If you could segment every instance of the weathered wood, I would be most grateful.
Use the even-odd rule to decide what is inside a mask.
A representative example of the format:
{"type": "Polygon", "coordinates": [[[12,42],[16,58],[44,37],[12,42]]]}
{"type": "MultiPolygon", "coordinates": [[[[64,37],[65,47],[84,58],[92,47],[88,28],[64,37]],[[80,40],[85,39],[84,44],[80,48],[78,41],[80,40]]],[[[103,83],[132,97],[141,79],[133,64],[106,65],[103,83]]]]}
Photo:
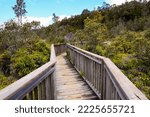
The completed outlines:
{"type": "Polygon", "coordinates": [[[52,99],[51,96],[52,96],[51,92],[52,94],[51,83],[51,76],[48,76],[46,80],[45,89],[46,87],[46,100],[48,100],[52,99]]]}
{"type": "Polygon", "coordinates": [[[56,61],[56,55],[53,43],[51,46],[51,52],[50,61],[56,61]]]}
{"type": "MultiPolygon", "coordinates": [[[[57,99],[61,99],[64,100],[69,99],[67,100],[74,99],[98,99],[97,97],[90,88],[84,81],[83,79],[77,72],[69,62],[70,61],[67,61],[65,54],[63,54],[57,57],[56,70],[56,87],[57,99]]],[[[75,64],[77,65],[76,66],[80,67],[81,70],[81,66],[79,62],[75,64]]],[[[78,55],[77,59],[80,60],[81,60],[78,55]]]]}
{"type": "Polygon", "coordinates": [[[38,86],[38,100],[42,100],[42,87],[41,82],[38,86]]]}
{"type": "Polygon", "coordinates": [[[84,73],[84,76],[83,76],[85,80],[94,91],[94,92],[100,96],[101,96],[101,99],[126,99],[130,100],[132,99],[141,100],[145,100],[147,99],[145,95],[136,87],[135,86],[114,64],[111,60],[105,57],[100,56],[87,51],[81,49],[69,44],[66,45],[68,56],[70,56],[71,61],[75,64],[75,68],[77,69],[79,73],[84,73]],[[84,69],[79,68],[81,67],[82,65],[84,69]],[[84,59],[84,63],[83,61],[82,59],[84,59]]]}
{"type": "Polygon", "coordinates": [[[55,67],[55,71],[51,76],[51,93],[52,91],[51,95],[52,93],[51,97],[53,100],[56,99],[56,80],[55,82],[56,78],[56,69],[55,67]]]}
{"type": "Polygon", "coordinates": [[[34,100],[38,100],[38,87],[35,87],[34,90],[34,100]]]}
{"type": "Polygon", "coordinates": [[[27,94],[27,100],[32,100],[33,98],[32,90],[31,92],[27,94]]]}
{"type": "Polygon", "coordinates": [[[45,80],[41,83],[42,95],[42,100],[45,100],[46,98],[46,91],[45,80]]]}
{"type": "Polygon", "coordinates": [[[106,66],[107,72],[107,73],[111,75],[111,77],[109,77],[113,83],[114,87],[116,88],[118,93],[122,100],[123,99],[147,99],[143,93],[138,89],[137,90],[137,86],[136,88],[131,81],[118,69],[110,59],[106,58],[105,60],[104,58],[104,62],[106,66]]]}
{"type": "Polygon", "coordinates": [[[58,55],[64,52],[65,52],[66,49],[65,44],[55,44],[55,47],[54,45],[56,55],[58,55]]]}

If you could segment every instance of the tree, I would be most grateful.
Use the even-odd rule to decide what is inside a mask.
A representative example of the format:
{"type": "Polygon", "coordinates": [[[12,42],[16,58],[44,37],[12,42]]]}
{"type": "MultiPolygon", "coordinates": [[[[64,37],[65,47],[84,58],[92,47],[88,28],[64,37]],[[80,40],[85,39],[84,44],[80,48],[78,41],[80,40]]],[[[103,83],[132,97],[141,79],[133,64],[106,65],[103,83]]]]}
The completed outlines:
{"type": "Polygon", "coordinates": [[[92,52],[96,52],[95,51],[96,48],[95,48],[97,44],[101,43],[102,44],[101,42],[106,38],[105,36],[106,30],[107,32],[107,27],[103,24],[102,23],[103,17],[100,12],[96,11],[94,11],[92,15],[92,18],[88,18],[84,20],[84,30],[83,30],[85,34],[83,35],[86,35],[86,41],[88,42],[86,42],[88,46],[88,50],[92,52]]]}
{"type": "Polygon", "coordinates": [[[53,18],[51,19],[55,22],[54,23],[58,22],[59,18],[60,17],[55,15],[57,14],[53,13],[53,18]]]}
{"type": "Polygon", "coordinates": [[[84,9],[82,12],[82,14],[87,14],[91,12],[87,9],[84,9]]]}
{"type": "Polygon", "coordinates": [[[16,0],[16,4],[17,3],[14,7],[11,8],[13,9],[15,13],[17,18],[18,18],[18,24],[21,25],[22,25],[22,18],[25,14],[26,12],[27,14],[26,8],[25,10],[26,6],[24,0],[16,0]]]}
{"type": "Polygon", "coordinates": [[[32,21],[31,23],[32,29],[39,29],[40,27],[40,22],[38,21],[32,21]]]}
{"type": "Polygon", "coordinates": [[[19,26],[17,26],[17,25],[13,20],[9,20],[11,21],[5,22],[5,30],[9,31],[7,30],[11,31],[15,31],[18,30],[19,26]]]}

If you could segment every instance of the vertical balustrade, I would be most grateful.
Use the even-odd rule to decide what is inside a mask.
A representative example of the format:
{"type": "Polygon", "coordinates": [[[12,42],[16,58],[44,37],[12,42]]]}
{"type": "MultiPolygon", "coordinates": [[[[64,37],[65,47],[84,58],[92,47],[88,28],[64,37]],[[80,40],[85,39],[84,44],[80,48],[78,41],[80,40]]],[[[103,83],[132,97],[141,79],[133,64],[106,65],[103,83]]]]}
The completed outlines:
{"type": "Polygon", "coordinates": [[[42,93],[41,82],[38,86],[38,100],[42,100],[42,93]]]}
{"type": "Polygon", "coordinates": [[[52,98],[51,85],[51,76],[48,76],[47,80],[46,78],[46,85],[45,83],[46,91],[46,100],[48,100],[52,99],[51,96],[52,98]]]}
{"type": "Polygon", "coordinates": [[[44,80],[41,84],[41,96],[42,100],[46,99],[46,93],[45,86],[45,82],[44,80]]]}
{"type": "Polygon", "coordinates": [[[35,87],[34,90],[34,100],[38,100],[38,87],[35,87]]]}
{"type": "Polygon", "coordinates": [[[69,55],[71,60],[70,60],[75,67],[79,73],[83,73],[81,75],[97,95],[99,98],[104,100],[109,99],[117,99],[115,100],[124,99],[147,99],[143,93],[138,89],[135,87],[133,83],[131,83],[127,77],[112,63],[110,59],[94,54],[76,47],[69,44],[67,44],[67,49],[68,57],[69,55]]]}

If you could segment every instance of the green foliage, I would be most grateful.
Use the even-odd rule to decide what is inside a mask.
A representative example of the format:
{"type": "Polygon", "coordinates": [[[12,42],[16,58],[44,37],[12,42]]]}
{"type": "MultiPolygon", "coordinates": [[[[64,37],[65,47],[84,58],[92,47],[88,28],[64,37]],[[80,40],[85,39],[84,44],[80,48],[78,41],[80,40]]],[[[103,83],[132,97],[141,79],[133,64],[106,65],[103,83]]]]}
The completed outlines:
{"type": "Polygon", "coordinates": [[[92,15],[93,16],[92,18],[86,17],[88,18],[84,20],[84,29],[82,30],[77,30],[75,34],[73,39],[77,42],[81,41],[80,42],[81,44],[84,43],[88,46],[85,46],[86,49],[93,52],[97,52],[96,47],[96,45],[104,40],[106,36],[105,37],[106,30],[107,32],[107,27],[103,24],[102,23],[103,17],[100,12],[94,11],[92,15]]]}
{"type": "Polygon", "coordinates": [[[34,70],[36,67],[36,65],[35,65],[33,60],[32,59],[29,55],[18,52],[17,51],[17,55],[20,54],[20,55],[14,58],[12,58],[12,65],[13,73],[12,74],[16,75],[13,77],[19,77],[17,78],[22,77],[27,74],[31,72],[30,71],[34,70]]]}
{"type": "Polygon", "coordinates": [[[14,80],[10,79],[7,78],[7,76],[6,78],[4,74],[0,72],[0,89],[4,88],[5,87],[14,82],[14,80]]]}
{"type": "Polygon", "coordinates": [[[44,55],[45,53],[45,55],[49,53],[48,45],[45,43],[45,41],[40,40],[38,41],[33,45],[33,49],[36,51],[43,52],[44,55]]]}
{"type": "Polygon", "coordinates": [[[17,24],[12,20],[8,21],[10,22],[5,22],[5,29],[10,31],[17,30],[19,28],[17,24]]]}
{"type": "MultiPolygon", "coordinates": [[[[143,2],[133,1],[131,2],[126,2],[125,4],[118,6],[113,6],[106,4],[103,6],[98,8],[98,11],[89,12],[85,11],[83,11],[88,13],[87,18],[84,19],[83,28],[76,28],[76,30],[72,33],[74,33],[73,37],[71,41],[72,43],[75,42],[75,44],[82,48],[100,55],[105,56],[110,58],[137,87],[146,94],[149,99],[150,99],[150,47],[150,11],[150,2],[143,2]]],[[[75,20],[79,21],[79,16],[71,19],[66,19],[65,22],[68,22],[67,24],[75,20]]],[[[81,15],[80,15],[81,18],[83,16],[81,15]]],[[[62,21],[63,24],[64,22],[64,21],[62,21]]]]}
{"type": "Polygon", "coordinates": [[[124,70],[128,70],[132,68],[132,69],[137,67],[138,62],[137,59],[128,54],[125,54],[119,53],[115,55],[112,60],[120,69],[124,70]]]}
{"type": "Polygon", "coordinates": [[[10,73],[10,67],[11,61],[10,63],[11,56],[9,52],[7,51],[6,51],[0,55],[0,71],[2,71],[5,75],[9,75],[10,73]]]}
{"type": "Polygon", "coordinates": [[[20,48],[14,55],[11,59],[12,65],[12,72],[13,76],[18,78],[22,77],[27,74],[39,67],[45,63],[49,60],[49,50],[45,42],[41,41],[39,41],[35,43],[32,48],[20,48]]]}
{"type": "Polygon", "coordinates": [[[103,46],[97,45],[96,48],[96,54],[103,56],[105,56],[107,51],[103,48],[101,47],[103,46]]]}
{"type": "MultiPolygon", "coordinates": [[[[18,25],[12,20],[9,21],[5,23],[5,28],[0,31],[0,73],[2,74],[0,78],[2,77],[8,83],[7,85],[8,85],[13,81],[20,78],[36,69],[48,61],[50,56],[50,52],[49,48],[51,43],[56,42],[64,42],[64,40],[61,35],[57,37],[56,34],[60,33],[61,30],[59,28],[59,32],[55,31],[55,27],[53,27],[52,32],[53,33],[45,32],[49,29],[47,28],[41,28],[40,30],[39,22],[36,22],[26,23],[21,26],[18,25]],[[51,34],[49,36],[45,35],[45,33],[51,34]],[[54,39],[49,39],[50,37],[54,39]]],[[[3,82],[0,82],[0,87],[5,87],[6,85],[3,85],[3,82]]]]}

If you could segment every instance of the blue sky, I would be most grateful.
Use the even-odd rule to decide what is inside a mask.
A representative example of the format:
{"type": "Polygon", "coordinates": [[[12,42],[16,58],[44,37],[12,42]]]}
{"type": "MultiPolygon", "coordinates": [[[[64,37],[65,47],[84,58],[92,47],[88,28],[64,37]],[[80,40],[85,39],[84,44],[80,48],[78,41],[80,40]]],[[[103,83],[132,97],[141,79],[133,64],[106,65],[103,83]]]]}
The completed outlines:
{"type": "MultiPolygon", "coordinates": [[[[124,2],[126,0],[24,0],[26,3],[26,9],[28,12],[26,15],[26,19],[25,17],[24,22],[26,21],[30,22],[34,20],[40,21],[42,25],[46,26],[47,25],[51,23],[52,23],[52,14],[55,13],[56,13],[56,15],[60,16],[60,20],[61,19],[65,17],[68,17],[72,15],[79,14],[84,10],[82,9],[86,9],[92,10],[97,6],[101,6],[103,2],[106,2],[111,4],[116,3],[116,4],[124,2]]],[[[9,20],[15,18],[15,15],[12,9],[12,5],[13,7],[16,3],[16,0],[0,0],[0,24],[9,20]]]]}

